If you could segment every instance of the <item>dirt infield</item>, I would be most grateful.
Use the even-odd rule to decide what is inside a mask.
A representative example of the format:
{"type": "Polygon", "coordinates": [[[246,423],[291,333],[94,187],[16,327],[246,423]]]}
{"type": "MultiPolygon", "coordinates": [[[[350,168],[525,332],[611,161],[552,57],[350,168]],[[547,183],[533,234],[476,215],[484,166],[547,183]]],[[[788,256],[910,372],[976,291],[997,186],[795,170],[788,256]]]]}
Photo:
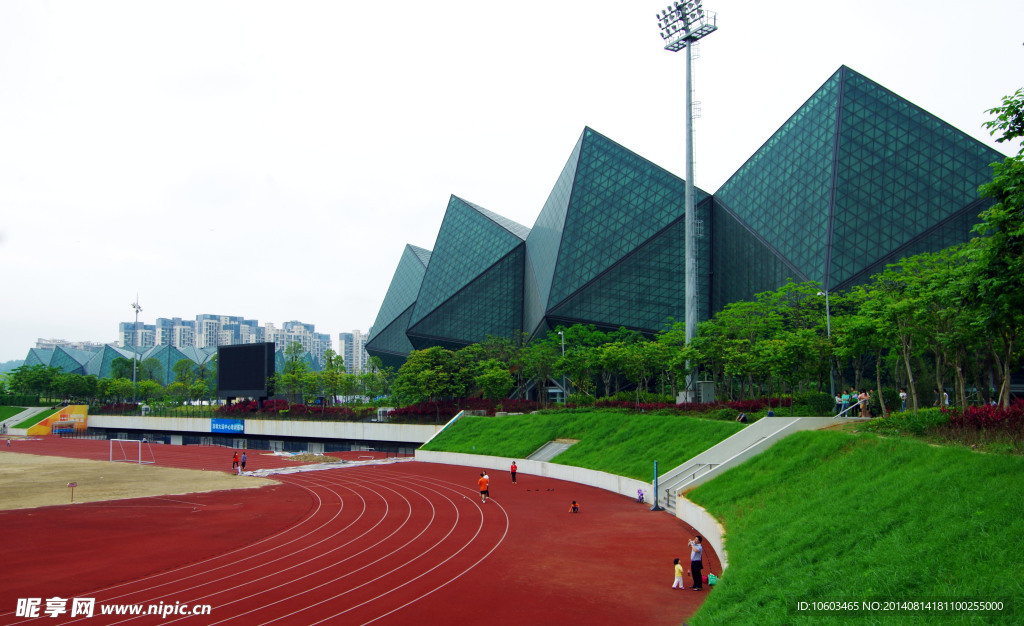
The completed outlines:
{"type": "MultiPolygon", "coordinates": [[[[694,531],[679,520],[611,492],[521,473],[513,486],[506,472],[492,472],[492,501],[482,504],[476,491],[477,468],[398,461],[380,465],[338,464],[338,468],[274,476],[278,483],[255,489],[177,492],[189,495],[162,495],[32,509],[0,511],[0,525],[4,530],[4,585],[0,587],[0,623],[36,623],[14,613],[23,598],[94,597],[98,606],[172,604],[212,606],[212,615],[162,620],[149,618],[45,619],[49,623],[232,623],[473,624],[559,624],[570,621],[598,624],[678,625],[695,612],[709,592],[671,590],[672,557],[688,558],[686,542],[694,531]],[[571,499],[583,503],[580,515],[567,513],[571,499]]],[[[166,445],[156,450],[157,462],[200,469],[215,464],[223,469],[185,472],[186,478],[221,478],[231,485],[258,479],[229,475],[231,450],[166,445]]],[[[31,443],[39,453],[98,458],[103,452],[102,443],[48,439],[31,443]]],[[[295,463],[250,451],[250,465],[286,467],[295,463]]],[[[131,466],[128,474],[147,475],[159,468],[131,466]]],[[[65,476],[57,475],[58,494],[68,498],[65,476]]],[[[705,561],[720,574],[717,556],[709,552],[705,561]]]]}
{"type": "Polygon", "coordinates": [[[239,476],[217,471],[192,470],[126,463],[44,456],[34,454],[2,453],[0,459],[0,510],[6,510],[145,497],[259,487],[274,484],[272,480],[247,476],[239,476]],[[73,490],[67,484],[77,483],[73,490]]]}

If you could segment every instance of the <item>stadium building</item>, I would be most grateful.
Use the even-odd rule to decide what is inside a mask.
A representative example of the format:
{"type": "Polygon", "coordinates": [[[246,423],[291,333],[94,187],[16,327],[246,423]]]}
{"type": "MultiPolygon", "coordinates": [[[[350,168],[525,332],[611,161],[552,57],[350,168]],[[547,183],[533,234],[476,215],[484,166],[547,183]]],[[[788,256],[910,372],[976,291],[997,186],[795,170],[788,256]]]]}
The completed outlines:
{"type": "MultiPolygon", "coordinates": [[[[941,249],[968,240],[978,215],[991,201],[979,199],[977,188],[992,178],[990,164],[1005,156],[845,66],[840,68],[713,194],[697,189],[695,200],[700,318],[705,320],[728,304],[783,285],[788,279],[819,282],[828,291],[845,290],[866,280],[903,256],[941,249]]],[[[622,326],[648,333],[659,332],[670,319],[684,320],[684,181],[590,128],[585,128],[532,228],[522,226],[455,196],[450,199],[433,251],[406,246],[365,347],[368,353],[397,369],[411,350],[437,346],[455,349],[484,340],[488,335],[509,336],[521,331],[533,338],[561,325],[588,324],[611,330],[622,326]]]]}

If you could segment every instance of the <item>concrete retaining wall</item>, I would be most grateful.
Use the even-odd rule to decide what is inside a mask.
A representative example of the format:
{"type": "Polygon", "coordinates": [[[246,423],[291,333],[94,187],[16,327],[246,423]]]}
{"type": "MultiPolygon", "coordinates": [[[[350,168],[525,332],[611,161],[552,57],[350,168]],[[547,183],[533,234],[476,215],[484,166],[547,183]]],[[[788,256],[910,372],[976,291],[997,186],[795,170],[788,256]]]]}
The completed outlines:
{"type": "MultiPolygon", "coordinates": [[[[365,422],[317,422],[278,420],[244,420],[244,432],[226,435],[238,437],[249,435],[273,437],[290,437],[304,439],[335,439],[396,442],[420,444],[432,437],[443,426],[437,425],[392,424],[365,422]]],[[[89,416],[89,427],[112,429],[127,429],[151,431],[185,432],[198,435],[214,435],[225,436],[225,433],[211,433],[211,418],[187,418],[124,416],[89,416]]]]}

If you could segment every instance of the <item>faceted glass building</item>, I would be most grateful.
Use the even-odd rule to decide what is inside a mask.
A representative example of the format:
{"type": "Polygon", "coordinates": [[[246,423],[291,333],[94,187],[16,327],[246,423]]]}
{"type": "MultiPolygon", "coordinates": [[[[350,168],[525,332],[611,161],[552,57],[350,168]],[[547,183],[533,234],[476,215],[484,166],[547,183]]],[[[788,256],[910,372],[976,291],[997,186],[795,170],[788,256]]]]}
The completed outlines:
{"type": "Polygon", "coordinates": [[[989,202],[978,197],[977,187],[991,179],[991,164],[1004,156],[847,67],[841,67],[714,195],[712,310],[720,310],[724,305],[782,285],[788,277],[798,281],[817,281],[830,290],[844,290],[867,279],[902,257],[967,241],[978,214],[989,202]]]}
{"type": "MultiPolygon", "coordinates": [[[[979,212],[989,204],[978,197],[977,188],[991,178],[990,164],[1004,156],[845,66],[841,68],[713,195],[697,189],[695,201],[700,317],[706,319],[726,305],[781,286],[788,280],[820,282],[826,290],[843,290],[860,283],[901,257],[965,242],[979,212]]],[[[408,245],[374,325],[367,351],[397,369],[411,350],[437,345],[454,349],[483,340],[489,335],[510,336],[520,331],[533,338],[561,325],[591,324],[604,329],[629,328],[652,334],[685,317],[684,181],[587,127],[580,137],[531,230],[452,196],[432,254],[408,245]]]]}
{"type": "Polygon", "coordinates": [[[406,334],[416,301],[431,256],[431,252],[408,244],[402,255],[366,344],[365,348],[369,355],[379,357],[385,367],[399,367],[413,348],[412,344],[406,334]]]}

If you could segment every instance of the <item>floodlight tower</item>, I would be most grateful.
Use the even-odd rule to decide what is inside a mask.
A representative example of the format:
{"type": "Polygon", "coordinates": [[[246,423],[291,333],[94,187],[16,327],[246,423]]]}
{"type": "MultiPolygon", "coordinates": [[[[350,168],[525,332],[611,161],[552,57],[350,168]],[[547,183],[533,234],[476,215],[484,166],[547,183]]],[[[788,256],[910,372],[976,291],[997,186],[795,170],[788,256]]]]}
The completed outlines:
{"type": "Polygon", "coordinates": [[[138,302],[138,295],[137,293],[136,301],[130,305],[135,311],[135,324],[133,328],[133,377],[132,381],[133,387],[133,403],[136,399],[136,368],[138,352],[137,350],[138,332],[138,316],[142,309],[138,302]]]}
{"type": "MultiPolygon", "coordinates": [[[[686,49],[685,134],[685,204],[684,208],[685,248],[685,343],[690,344],[696,335],[698,307],[697,257],[695,223],[694,171],[692,77],[692,44],[717,30],[717,14],[702,9],[701,0],[675,1],[657,15],[661,36],[665,44],[664,49],[674,52],[686,49]]],[[[691,401],[697,400],[696,393],[697,370],[694,364],[687,382],[687,392],[691,401]]]]}

